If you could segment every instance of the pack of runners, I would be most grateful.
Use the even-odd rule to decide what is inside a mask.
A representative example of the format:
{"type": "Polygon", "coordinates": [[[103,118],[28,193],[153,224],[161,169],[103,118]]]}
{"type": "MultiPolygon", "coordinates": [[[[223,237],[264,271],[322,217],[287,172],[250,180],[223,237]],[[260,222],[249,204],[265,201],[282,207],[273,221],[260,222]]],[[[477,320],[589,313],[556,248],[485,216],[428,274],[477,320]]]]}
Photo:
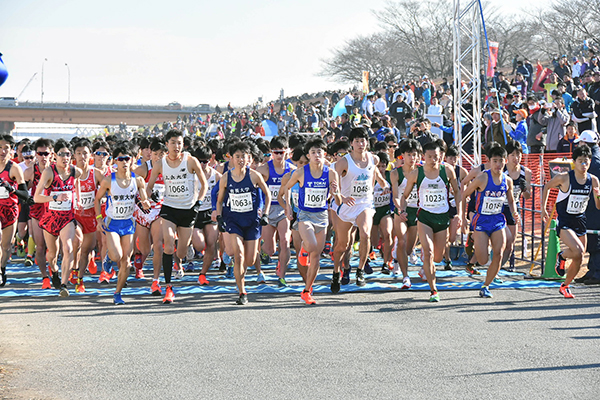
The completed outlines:
{"type": "MultiPolygon", "coordinates": [[[[277,285],[285,288],[288,265],[296,265],[305,285],[300,298],[307,304],[315,304],[313,289],[322,257],[332,257],[333,267],[330,289],[335,294],[351,281],[350,257],[358,250],[359,259],[355,271],[356,286],[365,286],[377,248],[383,260],[381,272],[402,281],[402,291],[412,287],[408,261],[419,262],[414,248],[420,243],[421,277],[430,286],[430,301],[441,301],[436,284],[436,263],[443,262],[445,270],[453,270],[449,249],[461,230],[469,232],[466,249],[469,259],[466,269],[470,275],[479,275],[476,265],[490,264],[478,295],[491,298],[490,285],[497,280],[500,268],[508,268],[519,222],[518,199],[531,196],[531,171],[520,164],[523,151],[519,142],[510,142],[505,148],[493,142],[485,148],[488,162],[469,171],[457,164],[458,149],[437,139],[422,146],[415,139],[389,140],[386,146],[375,144],[364,127],[352,128],[347,139],[328,144],[319,136],[297,135],[273,138],[270,143],[261,138],[202,139],[186,137],[174,128],[161,138],[126,141],[75,139],[71,141],[43,139],[18,148],[10,135],[0,135],[0,164],[1,286],[11,279],[6,267],[16,245],[27,266],[38,265],[42,278],[42,289],[57,289],[61,297],[69,296],[69,284],[79,293],[85,293],[84,276],[98,274],[97,262],[101,265],[98,284],[110,284],[116,274],[114,305],[125,304],[121,294],[133,267],[136,278],[144,278],[143,265],[152,254],[153,276],[148,293],[163,297],[163,303],[174,302],[173,271],[178,278],[193,269],[192,259],[203,258],[197,284],[210,285],[207,274],[213,268],[235,280],[239,294],[236,304],[247,304],[246,277],[249,267],[255,267],[258,283],[267,283],[260,266],[277,254],[277,285]]],[[[600,209],[600,185],[597,177],[588,173],[592,151],[584,143],[573,151],[574,170],[556,176],[545,186],[542,201],[545,220],[549,218],[545,207],[552,187],[559,190],[556,206],[560,239],[567,248],[557,255],[556,271],[566,279],[559,291],[566,298],[574,297],[569,286],[581,268],[586,242],[585,210],[591,195],[600,209]]]]}

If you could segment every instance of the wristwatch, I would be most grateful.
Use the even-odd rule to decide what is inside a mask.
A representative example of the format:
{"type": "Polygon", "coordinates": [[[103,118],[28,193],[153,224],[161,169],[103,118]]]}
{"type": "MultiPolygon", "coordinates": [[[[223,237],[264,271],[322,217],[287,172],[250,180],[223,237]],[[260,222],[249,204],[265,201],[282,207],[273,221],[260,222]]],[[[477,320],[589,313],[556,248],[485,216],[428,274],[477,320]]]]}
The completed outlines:
{"type": "Polygon", "coordinates": [[[55,193],[52,197],[54,201],[57,201],[57,197],[58,197],[55,193]]]}

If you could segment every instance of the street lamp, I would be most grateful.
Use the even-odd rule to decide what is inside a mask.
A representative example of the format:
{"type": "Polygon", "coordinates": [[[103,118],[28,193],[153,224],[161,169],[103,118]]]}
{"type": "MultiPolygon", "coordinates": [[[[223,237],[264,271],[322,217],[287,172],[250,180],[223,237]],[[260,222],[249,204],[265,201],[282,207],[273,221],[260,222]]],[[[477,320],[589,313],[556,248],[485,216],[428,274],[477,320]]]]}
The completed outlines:
{"type": "Polygon", "coordinates": [[[65,65],[67,67],[68,75],[68,104],[70,104],[70,80],[71,82],[70,73],[70,68],[66,62],[65,65]]]}
{"type": "Polygon", "coordinates": [[[48,61],[46,57],[42,65],[41,78],[41,104],[43,108],[44,87],[44,63],[48,61]]]}

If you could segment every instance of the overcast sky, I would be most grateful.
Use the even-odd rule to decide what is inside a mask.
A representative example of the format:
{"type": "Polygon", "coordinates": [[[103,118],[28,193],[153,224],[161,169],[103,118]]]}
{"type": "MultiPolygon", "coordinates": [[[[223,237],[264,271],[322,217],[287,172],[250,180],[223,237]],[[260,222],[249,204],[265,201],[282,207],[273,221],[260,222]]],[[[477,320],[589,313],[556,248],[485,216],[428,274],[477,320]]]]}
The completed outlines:
{"type": "MultiPolygon", "coordinates": [[[[370,10],[384,7],[386,0],[343,0],[276,0],[230,1],[184,0],[106,0],[95,2],[83,0],[0,0],[0,52],[9,71],[9,79],[0,89],[0,96],[18,96],[35,73],[36,77],[19,98],[20,101],[39,101],[41,94],[41,71],[44,64],[44,102],[68,102],[68,68],[71,75],[71,102],[162,104],[177,101],[185,105],[194,105],[202,103],[242,106],[254,102],[262,95],[266,101],[278,98],[281,87],[290,95],[348,86],[315,75],[321,70],[321,59],[329,56],[330,50],[359,34],[367,34],[380,29],[370,10]]],[[[508,13],[517,11],[523,2],[519,0],[504,0],[497,5],[508,13]]],[[[530,0],[528,4],[542,4],[542,0],[530,0]]]]}

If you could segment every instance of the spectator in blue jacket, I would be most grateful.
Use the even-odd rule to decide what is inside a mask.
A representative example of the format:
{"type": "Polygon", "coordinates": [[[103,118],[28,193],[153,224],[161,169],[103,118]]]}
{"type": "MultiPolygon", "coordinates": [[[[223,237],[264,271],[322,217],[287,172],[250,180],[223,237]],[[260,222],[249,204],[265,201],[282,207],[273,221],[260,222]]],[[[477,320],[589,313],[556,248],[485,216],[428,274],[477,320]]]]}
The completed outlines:
{"type": "Polygon", "coordinates": [[[510,132],[510,136],[521,144],[523,150],[523,154],[529,154],[529,149],[527,145],[528,126],[527,125],[526,120],[528,116],[528,112],[524,109],[517,109],[512,111],[515,114],[517,123],[515,130],[512,132],[510,132]]]}

